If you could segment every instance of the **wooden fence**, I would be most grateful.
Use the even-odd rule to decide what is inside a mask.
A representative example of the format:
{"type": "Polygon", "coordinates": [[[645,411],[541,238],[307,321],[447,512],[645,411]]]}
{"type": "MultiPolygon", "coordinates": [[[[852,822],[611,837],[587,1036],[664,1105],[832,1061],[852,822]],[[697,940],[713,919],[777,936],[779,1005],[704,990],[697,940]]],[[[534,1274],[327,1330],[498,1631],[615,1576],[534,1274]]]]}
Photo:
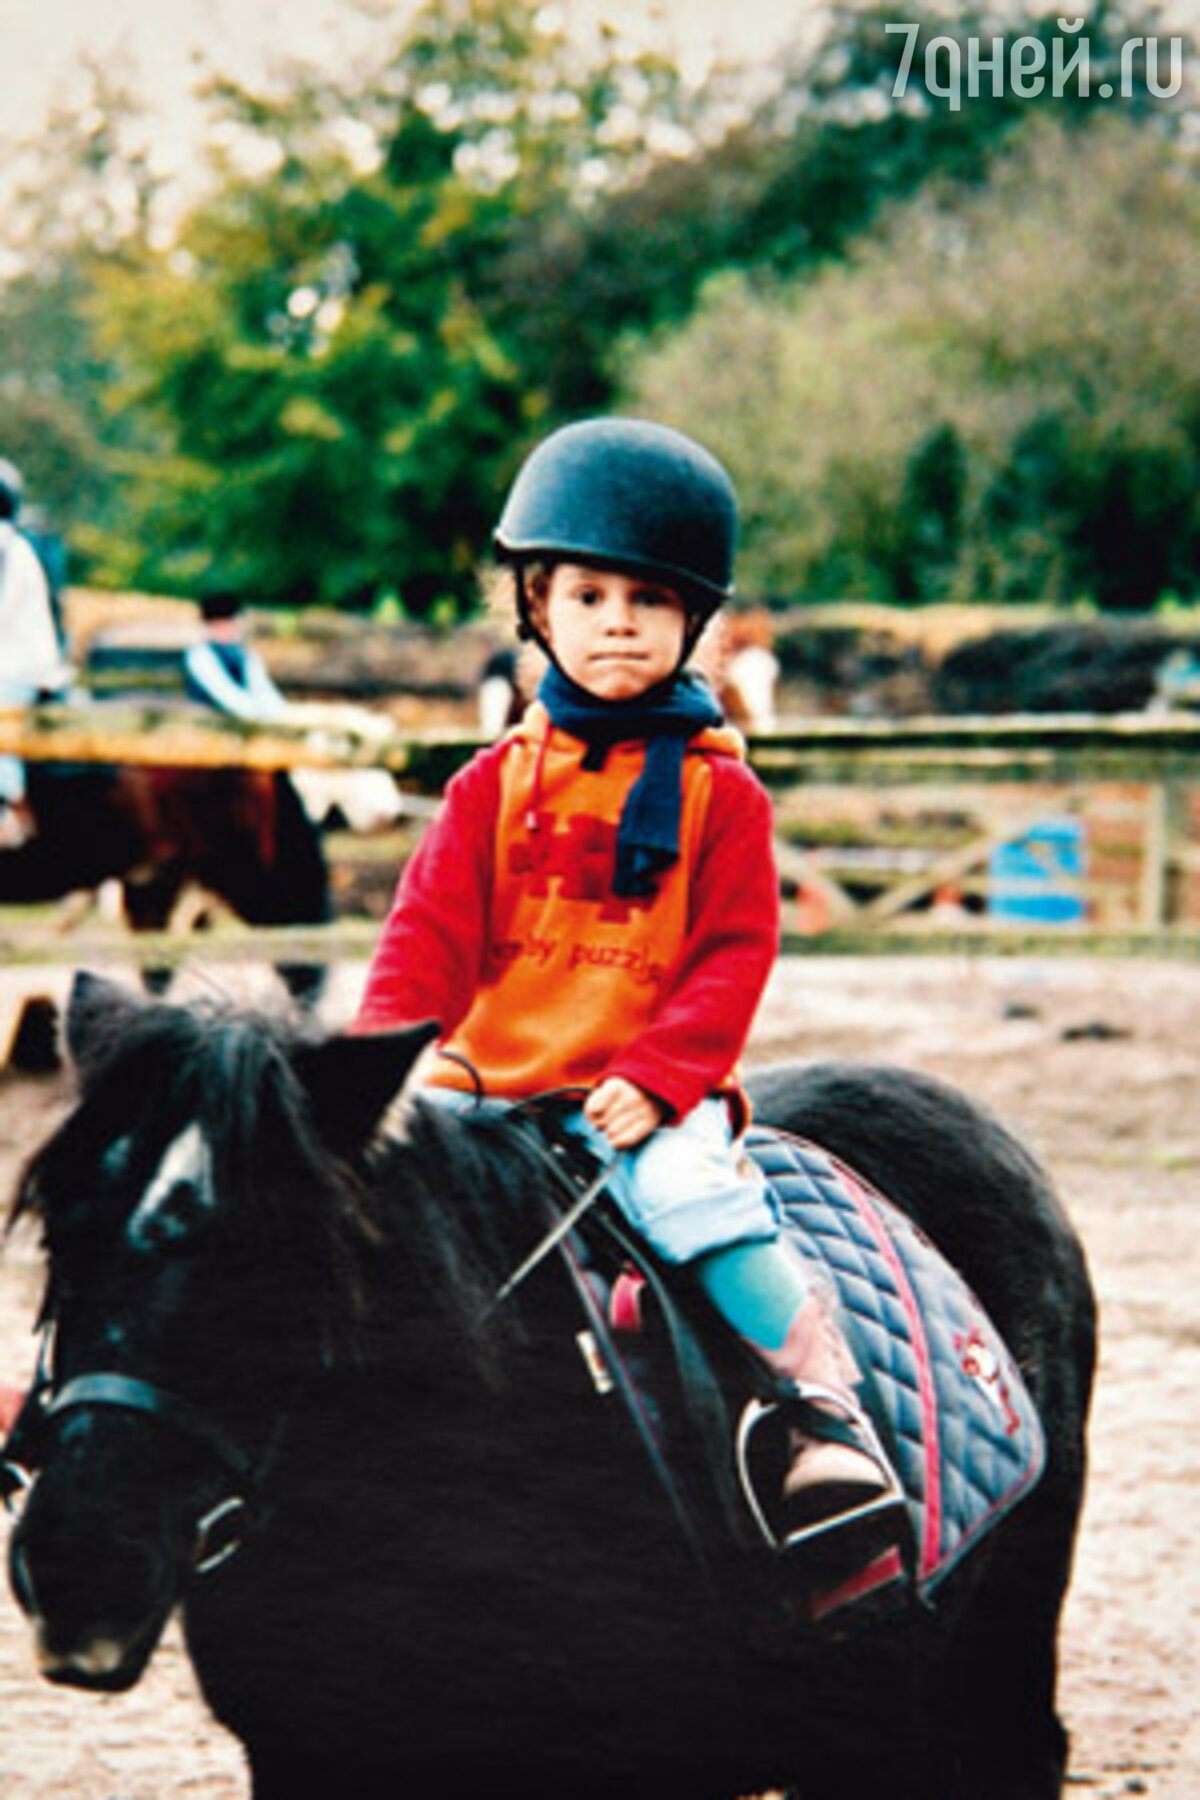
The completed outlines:
{"type": "MultiPolygon", "coordinates": [[[[811,719],[749,740],[750,761],[776,798],[787,948],[828,951],[964,950],[1027,954],[1060,951],[1200,956],[1200,717],[1053,715],[887,720],[811,719]],[[1083,901],[1081,923],[1042,927],[1035,918],[999,925],[986,906],[990,859],[1040,819],[1064,813],[1080,821],[1090,867],[1076,888],[1083,901]],[[876,808],[954,803],[962,815],[952,842],[865,868],[821,840],[819,818],[836,794],[870,798],[876,808]]],[[[470,731],[365,738],[349,727],[257,729],[201,714],[113,706],[0,713],[0,751],[35,760],[269,769],[383,767],[420,812],[478,745],[470,731]]],[[[187,954],[187,942],[160,936],[130,939],[87,922],[72,934],[56,930],[57,917],[7,909],[0,917],[0,955],[9,961],[119,956],[175,962],[187,954]]],[[[205,958],[354,955],[367,950],[378,928],[370,920],[342,919],[330,927],[252,932],[223,923],[203,940],[205,958]]]]}

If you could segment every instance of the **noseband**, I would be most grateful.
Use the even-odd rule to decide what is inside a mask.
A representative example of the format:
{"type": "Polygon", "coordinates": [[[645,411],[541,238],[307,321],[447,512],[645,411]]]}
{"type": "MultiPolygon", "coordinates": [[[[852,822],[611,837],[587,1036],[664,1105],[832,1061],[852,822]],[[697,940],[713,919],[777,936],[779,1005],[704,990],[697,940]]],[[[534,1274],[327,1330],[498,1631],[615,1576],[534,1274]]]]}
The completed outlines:
{"type": "Polygon", "coordinates": [[[231,1478],[232,1491],[197,1521],[191,1572],[209,1574],[239,1550],[250,1504],[245,1492],[254,1473],[251,1460],[225,1431],[186,1398],[151,1382],[107,1370],[79,1375],[59,1386],[52,1371],[54,1323],[52,1318],[45,1323],[34,1383],[5,1443],[0,1448],[0,1495],[11,1512],[15,1495],[29,1492],[46,1461],[44,1441],[46,1427],[72,1410],[84,1407],[113,1407],[141,1414],[183,1433],[216,1459],[231,1478]]]}

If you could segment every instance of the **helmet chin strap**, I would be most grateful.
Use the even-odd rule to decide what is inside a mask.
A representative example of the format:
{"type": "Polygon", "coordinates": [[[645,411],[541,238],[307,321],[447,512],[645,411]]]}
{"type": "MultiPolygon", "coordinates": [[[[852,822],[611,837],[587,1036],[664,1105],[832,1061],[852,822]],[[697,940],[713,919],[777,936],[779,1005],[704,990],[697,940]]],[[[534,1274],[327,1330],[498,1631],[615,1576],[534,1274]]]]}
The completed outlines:
{"type": "Polygon", "coordinates": [[[546,653],[551,654],[548,645],[533,623],[526,579],[526,563],[520,559],[515,559],[512,564],[516,586],[517,600],[517,636],[523,642],[536,642],[546,653]]]}

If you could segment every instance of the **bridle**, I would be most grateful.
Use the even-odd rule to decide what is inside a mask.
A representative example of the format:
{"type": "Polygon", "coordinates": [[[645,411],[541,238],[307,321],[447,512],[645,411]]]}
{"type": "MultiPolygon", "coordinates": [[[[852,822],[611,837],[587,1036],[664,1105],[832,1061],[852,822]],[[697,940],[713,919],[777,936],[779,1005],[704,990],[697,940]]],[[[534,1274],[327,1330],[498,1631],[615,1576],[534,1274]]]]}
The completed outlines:
{"type": "Polygon", "coordinates": [[[195,1575],[211,1574],[241,1548],[251,1509],[249,1490],[254,1484],[254,1463],[232,1437],[189,1399],[155,1383],[106,1369],[80,1374],[59,1385],[54,1369],[55,1319],[53,1314],[43,1320],[37,1366],[32,1386],[5,1443],[0,1446],[0,1495],[9,1511],[15,1513],[17,1496],[29,1493],[46,1461],[45,1442],[48,1428],[70,1412],[83,1407],[110,1407],[141,1414],[184,1435],[215,1459],[229,1479],[229,1491],[197,1520],[190,1571],[195,1575]]]}
{"type": "MultiPolygon", "coordinates": [[[[54,1423],[79,1408],[115,1408],[141,1415],[186,1436],[217,1462],[228,1478],[228,1492],[197,1520],[190,1573],[210,1575],[241,1549],[252,1512],[250,1492],[262,1479],[262,1458],[252,1459],[232,1437],[187,1397],[153,1382],[112,1370],[88,1371],[60,1383],[55,1370],[56,1310],[49,1302],[43,1310],[36,1373],[20,1412],[0,1450],[0,1499],[11,1513],[19,1511],[19,1496],[28,1496],[46,1462],[46,1437],[54,1423]]],[[[567,1204],[553,1209],[546,1232],[495,1291],[487,1311],[500,1307],[553,1252],[559,1251],[595,1332],[608,1336],[589,1289],[568,1249],[570,1235],[605,1193],[609,1170],[582,1148],[544,1134],[548,1115],[579,1104],[587,1090],[565,1087],[498,1109],[535,1127],[528,1135],[540,1164],[567,1204]]],[[[673,1486],[653,1443],[645,1446],[674,1505],[673,1486]]],[[[275,1447],[288,1426],[288,1412],[280,1412],[272,1438],[275,1447]]],[[[489,1104],[476,1077],[476,1104],[485,1109],[489,1104]]],[[[694,1539],[693,1529],[684,1521],[687,1536],[694,1539]]]]}

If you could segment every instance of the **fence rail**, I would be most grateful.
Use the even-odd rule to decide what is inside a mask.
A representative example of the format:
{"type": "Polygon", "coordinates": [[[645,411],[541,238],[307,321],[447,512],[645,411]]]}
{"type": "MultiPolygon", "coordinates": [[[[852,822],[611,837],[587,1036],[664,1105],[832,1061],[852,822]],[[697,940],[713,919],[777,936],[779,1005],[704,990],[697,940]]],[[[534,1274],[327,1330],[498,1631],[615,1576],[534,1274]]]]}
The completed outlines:
{"type": "MultiPolygon", "coordinates": [[[[882,781],[1095,781],[1200,780],[1200,714],[1156,715],[1137,713],[1104,716],[1085,714],[1009,715],[889,720],[807,719],[749,739],[751,761],[768,786],[788,785],[798,780],[839,782],[882,781]]],[[[446,730],[379,738],[333,724],[261,727],[174,708],[110,706],[46,707],[30,711],[0,710],[0,752],[35,760],[264,769],[381,767],[421,788],[435,789],[480,746],[475,732],[446,730]]]]}
{"type": "MultiPolygon", "coordinates": [[[[10,909],[0,909],[0,966],[10,968],[128,965],[171,969],[199,960],[209,964],[294,963],[332,964],[345,959],[366,960],[378,940],[379,922],[362,918],[344,919],[323,927],[247,927],[232,922],[196,937],[167,932],[133,934],[121,928],[85,925],[66,932],[36,928],[9,918],[10,909]]],[[[820,935],[784,929],[781,948],[786,955],[914,955],[974,958],[983,955],[1009,958],[1094,957],[1200,960],[1200,931],[1171,927],[1157,932],[1141,930],[1098,930],[1069,926],[1042,929],[996,928],[982,921],[976,924],[875,927],[835,926],[820,935]]]]}
{"type": "MultiPolygon", "coordinates": [[[[851,900],[844,884],[822,873],[821,856],[791,840],[780,845],[783,876],[793,894],[812,884],[828,902],[819,936],[787,917],[786,948],[827,951],[1049,952],[1200,955],[1200,858],[1192,838],[1200,836],[1200,715],[1072,714],[890,720],[806,719],[749,739],[749,759],[786,814],[796,818],[822,788],[853,788],[870,793],[1010,787],[1031,792],[1025,810],[1058,797],[1079,810],[1091,796],[1116,788],[1136,823],[1127,846],[1129,912],[1108,925],[1016,926],[970,918],[946,926],[911,912],[945,882],[979,883],[990,850],[1015,829],[1011,812],[918,870],[902,869],[867,899],[851,900]]],[[[480,744],[471,730],[399,734],[383,739],[333,725],[259,728],[173,707],[107,705],[0,712],[0,751],[35,761],[252,769],[386,768],[404,793],[434,796],[480,744]]],[[[73,935],[18,924],[1,914],[0,955],[12,961],[45,960],[48,948],[77,961],[91,954],[170,963],[188,954],[189,942],[161,934],[135,941],[85,921],[73,935]]],[[[283,932],[222,926],[202,939],[205,957],[331,957],[360,951],[378,930],[370,921],[347,919],[327,928],[283,932]]]]}

